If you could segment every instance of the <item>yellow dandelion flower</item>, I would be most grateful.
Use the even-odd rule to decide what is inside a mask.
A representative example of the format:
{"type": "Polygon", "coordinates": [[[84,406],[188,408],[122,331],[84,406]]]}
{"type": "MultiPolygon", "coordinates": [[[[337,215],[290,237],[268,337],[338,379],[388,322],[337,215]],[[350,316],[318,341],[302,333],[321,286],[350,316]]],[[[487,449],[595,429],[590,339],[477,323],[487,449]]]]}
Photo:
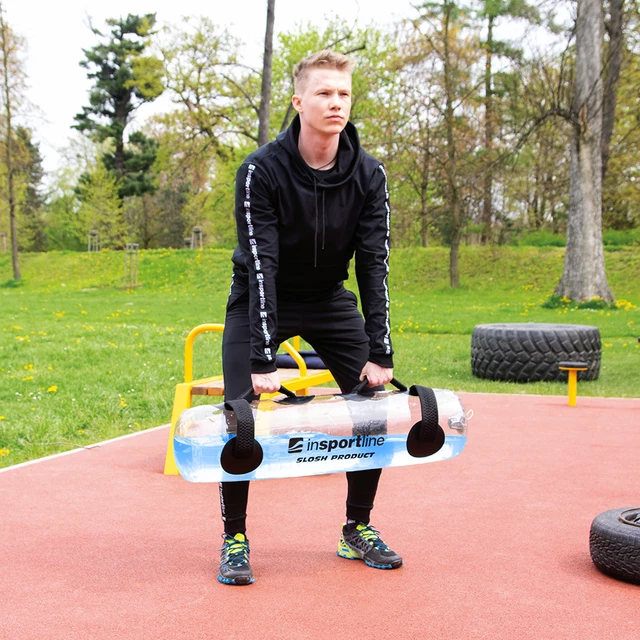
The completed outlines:
{"type": "Polygon", "coordinates": [[[47,390],[48,393],[53,393],[57,392],[58,388],[56,385],[52,385],[54,386],[50,386],[47,390]]]}

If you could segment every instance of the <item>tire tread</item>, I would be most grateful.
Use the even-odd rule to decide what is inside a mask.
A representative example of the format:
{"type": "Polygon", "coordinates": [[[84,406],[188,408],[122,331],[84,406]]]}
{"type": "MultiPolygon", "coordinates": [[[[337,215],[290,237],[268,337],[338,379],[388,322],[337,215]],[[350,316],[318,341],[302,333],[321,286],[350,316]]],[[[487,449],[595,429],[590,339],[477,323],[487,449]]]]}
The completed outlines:
{"type": "Polygon", "coordinates": [[[578,380],[596,380],[599,375],[601,359],[601,342],[598,328],[594,326],[578,325],[558,325],[542,323],[493,324],[477,325],[472,333],[471,356],[472,372],[474,376],[494,380],[521,382],[552,381],[567,380],[567,373],[558,369],[558,363],[563,360],[586,361],[589,366],[588,370],[578,373],[578,380]]]}

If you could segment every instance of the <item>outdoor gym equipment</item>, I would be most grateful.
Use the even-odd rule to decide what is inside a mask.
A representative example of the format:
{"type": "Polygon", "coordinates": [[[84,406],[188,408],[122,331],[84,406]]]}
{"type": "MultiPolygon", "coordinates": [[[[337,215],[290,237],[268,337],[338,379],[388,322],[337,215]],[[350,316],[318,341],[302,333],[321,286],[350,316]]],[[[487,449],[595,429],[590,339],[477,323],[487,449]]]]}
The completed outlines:
{"type": "MultiPolygon", "coordinates": [[[[221,332],[225,329],[223,324],[203,324],[192,329],[185,342],[184,359],[184,381],[176,385],[171,420],[171,428],[169,434],[165,459],[164,473],[170,475],[177,475],[179,472],[176,466],[174,456],[174,436],[176,424],[183,411],[191,407],[193,395],[216,396],[224,396],[224,383],[222,374],[193,380],[193,361],[194,341],[201,334],[212,332],[221,332]]],[[[306,361],[300,354],[300,340],[297,336],[293,341],[293,345],[288,341],[284,341],[281,346],[295,363],[296,368],[279,369],[280,380],[286,384],[287,388],[301,395],[306,395],[311,387],[333,381],[333,375],[326,368],[318,369],[308,366],[306,361]]],[[[280,359],[275,362],[280,368],[280,359]]]]}
{"type": "Polygon", "coordinates": [[[90,230],[88,233],[88,237],[87,252],[95,252],[100,251],[100,244],[99,235],[97,230],[90,230]]]}
{"type": "Polygon", "coordinates": [[[139,243],[126,243],[125,256],[123,282],[124,289],[131,288],[139,287],[138,278],[139,250],[139,243]]]}
{"type": "Polygon", "coordinates": [[[584,362],[579,362],[563,361],[558,364],[559,370],[568,371],[568,406],[576,406],[577,392],[577,379],[578,371],[588,371],[588,363],[584,362]]]}
{"type": "Polygon", "coordinates": [[[193,482],[235,481],[306,476],[440,461],[456,457],[466,445],[467,415],[460,400],[452,391],[415,386],[409,389],[394,379],[398,391],[368,391],[364,381],[349,394],[339,395],[296,396],[285,388],[279,390],[288,396],[281,400],[265,400],[249,403],[243,399],[195,407],[183,412],[175,429],[174,446],[176,464],[182,476],[193,482]]]}

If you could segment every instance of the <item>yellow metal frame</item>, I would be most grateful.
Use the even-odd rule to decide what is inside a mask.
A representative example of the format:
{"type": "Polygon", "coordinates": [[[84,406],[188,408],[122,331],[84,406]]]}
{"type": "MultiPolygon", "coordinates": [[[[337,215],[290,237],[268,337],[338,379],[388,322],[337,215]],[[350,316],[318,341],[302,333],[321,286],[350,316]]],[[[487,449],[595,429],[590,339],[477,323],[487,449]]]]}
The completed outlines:
{"type": "MultiPolygon", "coordinates": [[[[193,380],[193,350],[196,337],[203,333],[210,332],[223,332],[224,324],[199,324],[188,334],[185,345],[184,368],[184,382],[177,384],[175,390],[170,430],[165,459],[164,475],[179,475],[175,462],[173,443],[175,428],[178,420],[183,411],[192,406],[193,388],[207,383],[222,382],[222,375],[193,380]]],[[[293,359],[298,367],[299,373],[297,377],[286,380],[286,387],[299,395],[306,395],[311,386],[333,381],[333,375],[327,370],[313,370],[309,373],[305,362],[299,352],[300,348],[300,336],[293,338],[293,346],[286,340],[281,345],[293,359]]],[[[261,398],[270,398],[279,394],[262,394],[261,398]]]]}
{"type": "Polygon", "coordinates": [[[560,366],[559,369],[561,370],[568,371],[568,406],[576,406],[577,402],[577,371],[584,371],[588,369],[588,367],[566,367],[560,366]]]}

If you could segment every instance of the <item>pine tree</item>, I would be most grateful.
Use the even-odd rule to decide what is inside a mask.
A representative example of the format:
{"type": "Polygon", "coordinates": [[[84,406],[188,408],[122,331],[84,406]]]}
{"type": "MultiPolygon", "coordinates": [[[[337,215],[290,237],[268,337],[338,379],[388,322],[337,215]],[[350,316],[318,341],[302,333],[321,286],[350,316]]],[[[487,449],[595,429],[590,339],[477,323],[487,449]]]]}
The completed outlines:
{"type": "MultiPolygon", "coordinates": [[[[163,91],[162,79],[163,65],[156,57],[143,55],[149,44],[156,20],[155,13],[142,16],[128,14],[126,19],[107,19],[107,24],[113,28],[107,36],[95,28],[91,29],[103,42],[88,50],[84,50],[85,58],[80,64],[89,71],[87,76],[95,82],[90,95],[90,105],[83,107],[82,113],[75,115],[76,129],[88,134],[97,141],[113,140],[113,152],[105,154],[104,161],[107,168],[113,171],[119,180],[125,179],[133,160],[134,153],[125,149],[125,129],[132,119],[136,110],[143,104],[155,100],[163,91]]],[[[137,179],[137,188],[123,182],[121,198],[131,191],[139,191],[143,182],[137,179]]]]}

